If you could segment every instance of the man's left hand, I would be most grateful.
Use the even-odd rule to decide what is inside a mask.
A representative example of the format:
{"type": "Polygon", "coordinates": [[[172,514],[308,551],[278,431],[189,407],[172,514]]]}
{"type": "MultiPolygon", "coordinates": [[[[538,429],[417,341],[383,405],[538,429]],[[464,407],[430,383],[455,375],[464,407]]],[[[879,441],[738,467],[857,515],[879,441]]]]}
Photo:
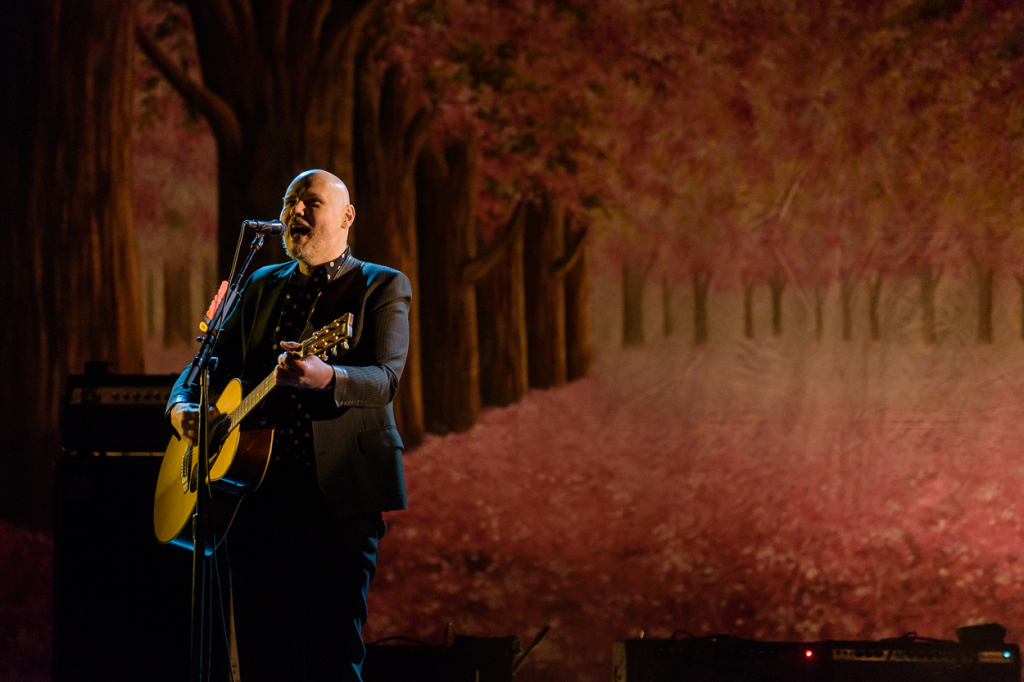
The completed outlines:
{"type": "Polygon", "coordinates": [[[276,385],[292,386],[297,388],[322,390],[328,387],[334,377],[334,370],[330,365],[322,361],[319,357],[312,355],[302,358],[292,352],[301,348],[301,344],[296,342],[281,341],[281,348],[285,350],[278,358],[278,364],[274,372],[276,385]]]}

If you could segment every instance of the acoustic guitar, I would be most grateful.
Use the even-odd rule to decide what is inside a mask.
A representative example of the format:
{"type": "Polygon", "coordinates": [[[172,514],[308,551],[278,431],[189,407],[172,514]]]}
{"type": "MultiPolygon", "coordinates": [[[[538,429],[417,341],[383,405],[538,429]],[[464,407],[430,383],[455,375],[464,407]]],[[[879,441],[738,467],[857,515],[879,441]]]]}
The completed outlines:
{"type": "MultiPolygon", "coordinates": [[[[243,398],[243,388],[240,379],[232,379],[215,402],[217,416],[210,426],[210,480],[213,497],[212,522],[215,548],[227,533],[243,496],[257,488],[262,481],[269,463],[273,438],[273,428],[240,430],[240,424],[263,400],[276,385],[272,371],[259,385],[243,398]]],[[[195,510],[198,490],[198,448],[179,438],[172,437],[166,449],[157,482],[154,504],[154,529],[158,541],[194,549],[190,522],[195,510]]],[[[317,355],[326,361],[328,350],[336,354],[338,347],[347,349],[352,334],[353,314],[347,313],[309,337],[294,354],[301,358],[317,355]]]]}

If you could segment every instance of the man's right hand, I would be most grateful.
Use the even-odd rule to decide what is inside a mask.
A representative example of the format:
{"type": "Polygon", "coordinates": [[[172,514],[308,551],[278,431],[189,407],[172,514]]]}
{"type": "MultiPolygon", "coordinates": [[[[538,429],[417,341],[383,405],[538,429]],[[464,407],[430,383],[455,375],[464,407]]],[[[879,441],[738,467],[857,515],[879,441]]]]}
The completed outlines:
{"type": "MultiPolygon", "coordinates": [[[[180,439],[186,441],[191,445],[195,445],[198,437],[198,426],[199,404],[189,403],[178,403],[172,408],[170,416],[171,424],[178,434],[180,439]]],[[[208,418],[211,422],[218,414],[216,409],[211,405],[208,418]]]]}

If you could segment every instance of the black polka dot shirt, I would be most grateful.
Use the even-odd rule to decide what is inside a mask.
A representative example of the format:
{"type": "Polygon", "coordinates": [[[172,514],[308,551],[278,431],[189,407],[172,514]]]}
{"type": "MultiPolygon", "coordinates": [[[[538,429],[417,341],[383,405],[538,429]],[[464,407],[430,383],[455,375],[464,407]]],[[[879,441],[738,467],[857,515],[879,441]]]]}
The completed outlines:
{"type": "MultiPolygon", "coordinates": [[[[280,344],[284,341],[299,341],[323,288],[339,276],[348,254],[347,250],[339,258],[316,267],[309,278],[302,276],[298,267],[294,271],[282,294],[283,302],[279,319],[273,335],[273,350],[276,358],[282,351],[280,344]]],[[[275,389],[283,393],[278,402],[281,407],[277,416],[272,453],[275,461],[287,460],[312,466],[315,460],[310,409],[313,391],[282,386],[275,389]]]]}

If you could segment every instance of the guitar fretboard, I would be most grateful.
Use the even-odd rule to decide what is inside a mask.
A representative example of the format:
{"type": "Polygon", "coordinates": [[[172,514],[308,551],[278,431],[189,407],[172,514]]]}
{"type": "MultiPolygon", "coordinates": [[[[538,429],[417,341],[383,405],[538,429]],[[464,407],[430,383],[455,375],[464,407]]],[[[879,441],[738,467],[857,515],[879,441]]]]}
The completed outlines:
{"type": "MultiPolygon", "coordinates": [[[[254,390],[249,393],[229,415],[230,430],[234,429],[266,396],[275,386],[274,372],[271,372],[254,390]]],[[[300,358],[304,358],[310,353],[307,345],[310,341],[305,341],[297,353],[300,358]]]]}
{"type": "MultiPolygon", "coordinates": [[[[351,313],[347,313],[317,332],[311,337],[303,342],[295,354],[301,359],[310,355],[324,353],[340,343],[346,348],[350,337],[353,317],[351,313]]],[[[276,385],[273,371],[228,414],[229,432],[234,429],[266,396],[276,385]]]]}
{"type": "Polygon", "coordinates": [[[230,430],[234,429],[263,399],[275,386],[274,375],[272,372],[252,391],[251,391],[229,415],[230,430]]]}

